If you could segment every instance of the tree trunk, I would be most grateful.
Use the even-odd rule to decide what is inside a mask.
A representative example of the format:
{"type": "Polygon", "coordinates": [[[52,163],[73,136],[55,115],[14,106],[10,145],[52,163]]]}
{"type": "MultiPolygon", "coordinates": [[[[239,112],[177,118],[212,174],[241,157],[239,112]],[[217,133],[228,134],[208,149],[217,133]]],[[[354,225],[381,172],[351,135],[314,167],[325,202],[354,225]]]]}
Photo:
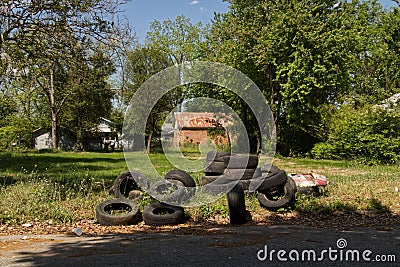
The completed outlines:
{"type": "Polygon", "coordinates": [[[51,128],[52,144],[52,148],[54,149],[58,149],[58,140],[57,135],[58,131],[57,110],[55,102],[55,96],[54,98],[55,93],[54,86],[54,69],[50,67],[50,76],[49,91],[49,95],[51,114],[51,120],[52,124],[51,128]]]}
{"type": "Polygon", "coordinates": [[[270,104],[271,108],[272,108],[274,104],[275,90],[274,90],[272,74],[273,72],[272,67],[273,67],[271,63],[269,64],[268,65],[268,73],[269,79],[270,95],[270,104]]]}
{"type": "Polygon", "coordinates": [[[153,130],[150,130],[148,137],[147,144],[147,148],[146,148],[148,155],[151,151],[151,143],[153,132],[153,130]]]}

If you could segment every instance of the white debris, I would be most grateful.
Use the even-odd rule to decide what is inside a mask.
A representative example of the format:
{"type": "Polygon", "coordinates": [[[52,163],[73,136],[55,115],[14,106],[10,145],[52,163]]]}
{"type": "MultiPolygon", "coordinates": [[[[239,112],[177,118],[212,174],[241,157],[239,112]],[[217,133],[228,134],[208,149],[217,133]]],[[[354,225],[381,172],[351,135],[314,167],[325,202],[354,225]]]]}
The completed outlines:
{"type": "Polygon", "coordinates": [[[83,234],[83,230],[80,228],[75,228],[71,231],[77,236],[81,236],[83,234]]]}

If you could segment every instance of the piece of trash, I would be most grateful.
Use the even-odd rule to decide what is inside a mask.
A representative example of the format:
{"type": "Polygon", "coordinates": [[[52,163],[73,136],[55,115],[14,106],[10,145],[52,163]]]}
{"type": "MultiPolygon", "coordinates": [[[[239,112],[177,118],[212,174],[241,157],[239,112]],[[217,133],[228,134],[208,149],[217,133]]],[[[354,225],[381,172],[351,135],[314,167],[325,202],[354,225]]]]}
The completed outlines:
{"type": "Polygon", "coordinates": [[[328,183],[326,176],[318,174],[314,172],[309,173],[299,174],[293,173],[289,173],[288,176],[292,178],[295,182],[298,187],[306,187],[319,186],[323,187],[327,185],[328,183]]]}
{"type": "Polygon", "coordinates": [[[395,187],[395,192],[399,192],[399,188],[397,187],[395,187]]]}
{"type": "Polygon", "coordinates": [[[24,236],[20,239],[25,240],[29,237],[25,236],[24,236]]]}
{"type": "Polygon", "coordinates": [[[27,228],[32,226],[32,224],[28,223],[22,224],[23,227],[27,227],[27,228]]]}
{"type": "Polygon", "coordinates": [[[83,233],[82,229],[80,228],[75,228],[71,231],[77,236],[81,236],[83,233]]]}

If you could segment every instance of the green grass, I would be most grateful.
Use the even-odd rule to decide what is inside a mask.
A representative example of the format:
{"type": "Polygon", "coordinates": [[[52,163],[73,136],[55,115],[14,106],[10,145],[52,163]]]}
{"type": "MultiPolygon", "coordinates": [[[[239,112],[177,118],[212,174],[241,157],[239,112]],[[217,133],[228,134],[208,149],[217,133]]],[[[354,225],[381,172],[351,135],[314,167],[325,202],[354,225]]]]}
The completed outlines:
{"type": "MultiPolygon", "coordinates": [[[[108,194],[108,189],[119,174],[128,169],[122,152],[107,153],[85,153],[63,152],[37,153],[38,152],[18,153],[0,152],[0,224],[18,224],[30,221],[51,220],[57,223],[71,223],[86,219],[95,219],[95,207],[102,201],[113,197],[108,194]]],[[[391,210],[400,210],[400,193],[395,191],[395,187],[400,188],[400,169],[399,165],[377,166],[367,166],[351,162],[322,160],[277,158],[273,163],[288,172],[302,173],[312,170],[328,177],[329,184],[321,197],[298,196],[294,209],[301,212],[330,213],[340,210],[371,210],[384,212],[391,210]]],[[[187,213],[194,219],[212,218],[217,215],[228,216],[226,196],[211,204],[188,209],[187,213]]],[[[150,160],[162,177],[166,172],[174,168],[162,154],[151,154],[150,160]]],[[[257,213],[269,213],[260,207],[255,195],[246,196],[247,209],[257,213]]],[[[133,155],[138,167],[142,165],[143,158],[138,155],[133,155]]],[[[191,173],[197,182],[201,180],[202,172],[191,173]]],[[[150,197],[145,195],[140,207],[152,201],[150,197]]]]}
{"type": "Polygon", "coordinates": [[[318,198],[302,196],[297,198],[296,209],[305,212],[317,212],[328,213],[337,210],[370,210],[379,211],[400,210],[400,192],[396,192],[395,187],[400,188],[400,167],[397,165],[387,165],[367,166],[359,163],[347,161],[318,160],[306,159],[283,159],[275,159],[275,164],[289,173],[298,173],[307,172],[312,170],[320,174],[327,176],[329,183],[323,196],[318,198]]]}

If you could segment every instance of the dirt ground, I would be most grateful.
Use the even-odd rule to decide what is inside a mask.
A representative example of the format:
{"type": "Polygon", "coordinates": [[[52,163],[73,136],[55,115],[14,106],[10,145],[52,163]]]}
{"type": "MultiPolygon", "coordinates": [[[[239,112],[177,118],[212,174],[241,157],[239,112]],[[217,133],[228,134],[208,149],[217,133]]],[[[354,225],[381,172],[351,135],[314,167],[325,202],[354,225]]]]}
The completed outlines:
{"type": "MultiPolygon", "coordinates": [[[[212,219],[201,221],[196,221],[190,220],[183,224],[172,226],[163,226],[159,227],[149,226],[141,222],[136,225],[120,226],[104,226],[100,225],[94,221],[83,221],[73,224],[53,224],[52,221],[36,222],[31,222],[27,225],[0,225],[0,235],[43,235],[72,234],[72,228],[82,228],[84,235],[121,234],[125,234],[143,232],[160,232],[183,233],[191,234],[197,231],[203,232],[206,229],[211,229],[216,227],[229,225],[229,219],[218,216],[212,219]]],[[[326,228],[341,228],[364,227],[374,226],[379,227],[384,227],[388,225],[400,224],[400,211],[386,212],[382,213],[376,212],[341,211],[326,215],[320,214],[303,214],[298,212],[261,214],[252,214],[252,221],[246,223],[246,225],[259,226],[292,225],[308,226],[326,228]]]]}

